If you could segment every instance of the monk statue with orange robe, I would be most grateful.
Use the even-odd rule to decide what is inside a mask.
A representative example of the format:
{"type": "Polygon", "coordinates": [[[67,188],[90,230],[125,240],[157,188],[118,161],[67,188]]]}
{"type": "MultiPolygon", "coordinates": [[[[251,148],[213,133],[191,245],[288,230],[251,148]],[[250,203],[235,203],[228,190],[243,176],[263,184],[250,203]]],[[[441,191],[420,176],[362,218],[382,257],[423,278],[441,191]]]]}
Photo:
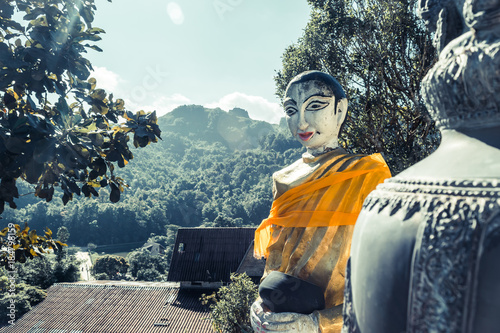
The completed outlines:
{"type": "Polygon", "coordinates": [[[264,275],[259,288],[259,297],[251,308],[252,326],[255,332],[340,332],[342,325],[342,312],[346,264],[350,254],[351,240],[355,223],[366,197],[380,183],[390,176],[390,171],[380,154],[366,155],[355,155],[347,153],[338,143],[339,133],[347,114],[347,101],[345,92],[333,76],[319,71],[308,71],[297,76],[288,84],[283,102],[289,128],[293,136],[299,140],[306,149],[301,159],[273,174],[273,191],[274,199],[269,217],[263,221],[256,231],[255,242],[255,256],[267,258],[264,275]]]}

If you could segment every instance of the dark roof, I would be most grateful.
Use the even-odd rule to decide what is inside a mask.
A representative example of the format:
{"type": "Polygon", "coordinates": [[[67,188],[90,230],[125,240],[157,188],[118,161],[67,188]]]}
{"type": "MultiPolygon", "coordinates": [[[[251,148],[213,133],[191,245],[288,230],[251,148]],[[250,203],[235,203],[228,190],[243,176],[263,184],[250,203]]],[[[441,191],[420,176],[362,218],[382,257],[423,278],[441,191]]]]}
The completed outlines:
{"type": "Polygon", "coordinates": [[[145,283],[104,281],[57,284],[49,288],[47,298],[37,305],[17,321],[14,326],[7,326],[0,329],[1,333],[24,333],[28,332],[47,333],[52,332],[93,333],[166,333],[189,332],[206,333],[211,332],[211,324],[207,310],[199,300],[201,295],[199,291],[193,290],[180,290],[177,283],[145,283]]]}
{"type": "Polygon", "coordinates": [[[251,278],[258,284],[260,279],[263,275],[265,268],[266,261],[263,259],[258,259],[253,256],[254,250],[254,242],[252,241],[250,245],[236,272],[240,274],[245,273],[251,278]]]}
{"type": "Polygon", "coordinates": [[[187,281],[230,282],[230,273],[236,272],[250,245],[254,238],[255,228],[183,228],[178,229],[177,236],[168,276],[168,281],[187,281]],[[178,246],[183,243],[183,249],[178,246]]]}

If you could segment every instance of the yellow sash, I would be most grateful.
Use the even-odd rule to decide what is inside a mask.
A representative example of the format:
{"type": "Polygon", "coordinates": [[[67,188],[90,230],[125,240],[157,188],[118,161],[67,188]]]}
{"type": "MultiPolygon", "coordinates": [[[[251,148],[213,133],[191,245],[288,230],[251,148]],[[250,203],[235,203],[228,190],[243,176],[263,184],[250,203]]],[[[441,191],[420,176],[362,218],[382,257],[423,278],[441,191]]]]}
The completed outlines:
{"type": "Polygon", "coordinates": [[[375,188],[373,181],[380,184],[386,178],[390,177],[390,172],[381,154],[373,154],[360,159],[344,171],[331,170],[319,179],[314,179],[314,173],[309,181],[287,191],[273,202],[269,217],[262,222],[255,232],[254,255],[259,258],[263,256],[267,258],[269,254],[268,247],[274,243],[272,236],[275,226],[290,227],[324,227],[342,225],[354,225],[362,207],[365,197],[375,188]],[[377,178],[370,181],[365,181],[372,176],[377,178]]]}

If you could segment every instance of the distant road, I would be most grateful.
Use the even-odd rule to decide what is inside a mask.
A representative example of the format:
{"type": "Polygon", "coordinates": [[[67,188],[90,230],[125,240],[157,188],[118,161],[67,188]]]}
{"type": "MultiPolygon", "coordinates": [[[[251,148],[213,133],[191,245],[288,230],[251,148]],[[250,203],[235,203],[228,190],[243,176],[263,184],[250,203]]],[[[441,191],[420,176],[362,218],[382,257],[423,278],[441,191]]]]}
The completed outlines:
{"type": "Polygon", "coordinates": [[[91,266],[92,268],[92,262],[88,252],[76,252],[76,254],[75,255],[77,259],[82,261],[82,262],[79,269],[80,269],[81,280],[84,281],[96,280],[91,276],[90,271],[91,266]]]}

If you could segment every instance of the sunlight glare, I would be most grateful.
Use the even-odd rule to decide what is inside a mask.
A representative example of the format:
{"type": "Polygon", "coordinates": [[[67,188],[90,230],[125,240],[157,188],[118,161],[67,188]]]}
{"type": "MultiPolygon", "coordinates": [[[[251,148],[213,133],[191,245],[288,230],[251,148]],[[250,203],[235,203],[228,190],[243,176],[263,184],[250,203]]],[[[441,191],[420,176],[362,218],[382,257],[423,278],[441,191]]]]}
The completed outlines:
{"type": "Polygon", "coordinates": [[[177,25],[181,25],[184,21],[184,15],[181,7],[175,2],[169,2],[167,5],[167,12],[169,16],[173,23],[177,25]]]}

